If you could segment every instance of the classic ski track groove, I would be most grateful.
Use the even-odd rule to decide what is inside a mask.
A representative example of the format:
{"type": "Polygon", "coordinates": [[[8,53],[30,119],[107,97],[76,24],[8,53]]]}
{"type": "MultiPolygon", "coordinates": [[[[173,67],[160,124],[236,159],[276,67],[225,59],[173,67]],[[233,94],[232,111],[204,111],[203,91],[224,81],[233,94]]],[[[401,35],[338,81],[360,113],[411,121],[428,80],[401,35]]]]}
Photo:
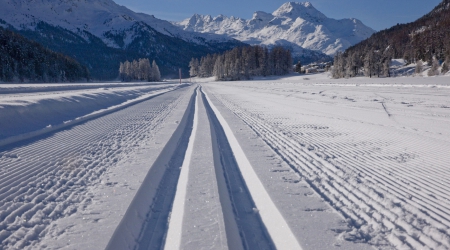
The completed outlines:
{"type": "MultiPolygon", "coordinates": [[[[295,170],[326,200],[346,217],[351,219],[356,226],[370,225],[383,228],[379,231],[386,233],[392,230],[392,234],[387,238],[393,246],[419,249],[434,248],[450,248],[450,242],[447,237],[450,233],[449,208],[447,197],[448,187],[440,184],[425,183],[420,181],[419,175],[413,173],[421,167],[414,165],[414,171],[404,171],[390,167],[390,171],[411,177],[420,184],[421,191],[415,191],[391,175],[383,175],[384,171],[375,171],[367,166],[376,165],[387,170],[387,165],[374,157],[366,157],[367,164],[361,164],[347,155],[339,155],[342,161],[333,164],[333,158],[329,156],[321,157],[318,148],[326,152],[327,146],[320,143],[320,136],[310,136],[302,137],[294,134],[292,128],[277,122],[276,118],[257,111],[245,108],[238,102],[221,95],[215,95],[223,104],[246,123],[295,170]],[[356,178],[348,178],[355,169],[372,177],[372,181],[363,183],[367,186],[360,186],[356,178]],[[388,202],[395,202],[401,209],[400,214],[394,213],[388,202]],[[431,199],[424,191],[432,193],[444,200],[431,199]],[[314,145],[313,151],[309,151],[305,145],[314,145]],[[390,199],[390,201],[378,195],[381,187],[384,197],[390,199]],[[339,165],[344,165],[349,168],[343,172],[339,165]],[[413,200],[408,197],[412,192],[414,196],[413,200]],[[399,239],[404,237],[406,245],[399,239]],[[438,201],[442,206],[433,205],[438,201]],[[357,210],[352,209],[356,206],[362,208],[357,210]],[[419,229],[415,224],[422,225],[419,229]],[[406,218],[413,221],[405,221],[406,218]]],[[[441,162],[436,162],[437,169],[445,169],[441,162]]],[[[373,143],[383,143],[381,140],[373,143]]],[[[348,145],[338,145],[344,148],[348,145]]],[[[340,152],[335,149],[330,152],[340,152]]],[[[439,173],[445,175],[444,171],[439,173]]],[[[383,159],[390,159],[388,156],[383,159]]]]}
{"type": "Polygon", "coordinates": [[[176,98],[166,100],[156,106],[146,106],[146,101],[142,102],[103,116],[52,134],[38,137],[36,141],[30,141],[19,144],[16,148],[0,152],[0,240],[5,248],[22,248],[36,244],[37,236],[47,234],[52,229],[48,227],[53,220],[69,216],[91,202],[91,198],[81,200],[88,184],[98,182],[99,177],[108,169],[109,165],[118,161],[122,151],[130,151],[126,147],[122,148],[121,145],[129,144],[136,145],[144,139],[153,136],[170,113],[178,104],[183,94],[181,91],[176,98]]]}
{"type": "Polygon", "coordinates": [[[264,186],[254,171],[252,166],[242,149],[228,124],[219,111],[211,101],[206,92],[202,90],[204,95],[211,108],[223,129],[235,157],[236,162],[239,167],[242,176],[246,184],[258,210],[262,220],[265,225],[268,232],[271,237],[274,244],[277,249],[302,249],[295,236],[267,192],[264,186]]]}
{"type": "Polygon", "coordinates": [[[195,98],[193,128],[189,139],[188,148],[187,146],[185,157],[182,164],[180,174],[177,185],[176,192],[174,200],[168,227],[167,237],[165,243],[164,249],[170,250],[171,249],[180,249],[182,233],[184,211],[187,189],[189,174],[189,169],[192,157],[194,146],[195,141],[198,128],[199,106],[198,102],[199,98],[198,87],[195,94],[197,96],[195,98]]]}

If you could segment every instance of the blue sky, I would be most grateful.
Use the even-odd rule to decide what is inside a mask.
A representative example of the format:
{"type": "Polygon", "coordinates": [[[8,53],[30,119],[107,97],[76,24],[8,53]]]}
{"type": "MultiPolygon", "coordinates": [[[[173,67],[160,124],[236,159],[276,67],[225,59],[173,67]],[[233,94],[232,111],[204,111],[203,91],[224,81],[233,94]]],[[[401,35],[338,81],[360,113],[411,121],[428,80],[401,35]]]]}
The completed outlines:
{"type": "MultiPolygon", "coordinates": [[[[364,0],[310,0],[314,7],[329,17],[337,19],[353,17],[360,19],[363,23],[376,30],[388,28],[398,23],[404,23],[413,21],[432,10],[442,0],[372,0],[368,1],[364,0]]],[[[248,19],[252,17],[253,12],[258,11],[263,11],[271,13],[284,3],[288,1],[285,0],[115,0],[116,3],[123,5],[135,11],[154,15],[158,18],[171,21],[180,21],[195,14],[200,14],[216,16],[220,14],[248,19]]]]}

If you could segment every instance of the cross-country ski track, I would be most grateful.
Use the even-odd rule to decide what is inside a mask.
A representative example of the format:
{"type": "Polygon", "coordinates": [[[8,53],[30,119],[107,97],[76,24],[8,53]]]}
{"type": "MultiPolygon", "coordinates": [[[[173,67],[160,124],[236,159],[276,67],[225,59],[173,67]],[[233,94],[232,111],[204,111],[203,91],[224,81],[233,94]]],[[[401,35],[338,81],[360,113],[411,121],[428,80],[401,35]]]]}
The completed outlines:
{"type": "Polygon", "coordinates": [[[284,81],[255,81],[224,83],[177,84],[141,84],[55,85],[36,88],[29,86],[0,89],[0,105],[6,112],[0,115],[4,129],[0,135],[0,249],[296,249],[450,249],[450,184],[449,180],[450,144],[450,90],[446,85],[430,88],[425,85],[402,86],[381,84],[375,82],[362,86],[343,83],[331,85],[320,81],[316,84],[284,81]],[[57,115],[49,118],[47,108],[55,105],[57,115]],[[33,123],[27,112],[37,117],[33,123]]]}

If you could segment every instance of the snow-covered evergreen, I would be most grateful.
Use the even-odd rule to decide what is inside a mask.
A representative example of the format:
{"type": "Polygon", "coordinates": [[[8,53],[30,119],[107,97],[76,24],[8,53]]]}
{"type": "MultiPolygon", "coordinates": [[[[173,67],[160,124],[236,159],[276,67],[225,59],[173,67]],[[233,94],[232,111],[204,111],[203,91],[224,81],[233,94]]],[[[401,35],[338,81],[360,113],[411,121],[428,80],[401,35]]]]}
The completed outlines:
{"type": "Polygon", "coordinates": [[[135,80],[142,81],[160,81],[161,75],[158,66],[154,60],[151,66],[149,58],[142,58],[138,60],[133,60],[132,62],[126,61],[120,63],[119,72],[119,78],[123,81],[131,81],[135,80]]]}
{"type": "Polygon", "coordinates": [[[207,55],[206,57],[202,57],[199,64],[197,64],[198,59],[193,58],[189,66],[190,68],[191,76],[206,77],[214,76],[218,80],[238,80],[249,79],[253,76],[284,75],[290,73],[292,70],[293,65],[292,56],[290,51],[280,46],[272,48],[270,51],[267,47],[257,46],[252,46],[248,47],[239,47],[221,54],[207,55]]]}

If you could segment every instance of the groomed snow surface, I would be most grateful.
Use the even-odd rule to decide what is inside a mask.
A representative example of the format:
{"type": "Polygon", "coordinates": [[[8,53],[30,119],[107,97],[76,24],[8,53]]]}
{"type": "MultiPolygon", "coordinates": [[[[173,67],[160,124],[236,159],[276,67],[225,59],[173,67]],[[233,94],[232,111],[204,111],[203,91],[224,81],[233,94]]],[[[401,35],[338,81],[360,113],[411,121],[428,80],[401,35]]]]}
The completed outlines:
{"type": "Polygon", "coordinates": [[[332,80],[324,74],[261,79],[241,82],[210,82],[203,80],[197,83],[179,84],[166,83],[148,84],[138,83],[19,85],[0,85],[0,249],[294,249],[450,249],[450,90],[449,77],[407,77],[376,79],[363,78],[332,80]]]}

